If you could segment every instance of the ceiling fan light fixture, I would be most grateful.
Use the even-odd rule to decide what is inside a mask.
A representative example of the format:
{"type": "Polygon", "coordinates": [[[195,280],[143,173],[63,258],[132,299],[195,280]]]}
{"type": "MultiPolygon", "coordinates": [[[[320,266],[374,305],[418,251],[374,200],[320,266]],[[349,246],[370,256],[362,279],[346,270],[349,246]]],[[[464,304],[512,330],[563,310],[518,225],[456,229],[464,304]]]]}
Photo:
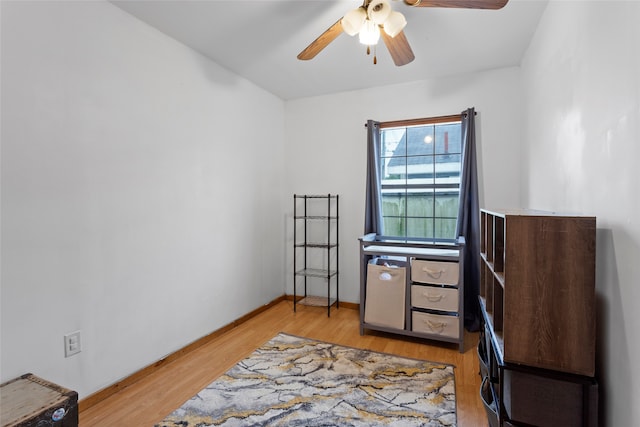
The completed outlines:
{"type": "Polygon", "coordinates": [[[359,7],[350,11],[345,14],[341,22],[344,32],[351,36],[353,36],[359,32],[363,26],[364,23],[367,18],[367,12],[363,7],[359,7]]]}
{"type": "Polygon", "coordinates": [[[393,10],[386,20],[383,25],[384,30],[390,37],[394,37],[402,31],[407,24],[407,22],[403,14],[393,10]]]}
{"type": "MultiPolygon", "coordinates": [[[[403,66],[413,61],[415,56],[403,31],[407,24],[403,14],[393,12],[390,7],[389,0],[363,0],[363,4],[358,8],[348,12],[319,36],[296,57],[301,60],[308,60],[313,58],[343,32],[353,35],[359,34],[360,43],[367,45],[367,53],[371,51],[370,46],[374,46],[374,64],[376,63],[375,54],[375,46],[382,34],[384,43],[396,66],[403,66]],[[382,33],[380,27],[384,28],[382,33]]],[[[425,7],[434,7],[466,9],[499,9],[505,6],[510,0],[404,0],[404,3],[410,6],[425,7]]]]}
{"type": "Polygon", "coordinates": [[[369,19],[366,19],[364,24],[362,28],[359,33],[359,39],[360,43],[368,46],[375,45],[379,42],[380,34],[379,26],[375,23],[369,19]]]}
{"type": "Polygon", "coordinates": [[[369,4],[367,8],[367,12],[368,18],[376,24],[383,25],[386,20],[389,16],[392,11],[391,7],[387,0],[372,0],[369,4]]]}

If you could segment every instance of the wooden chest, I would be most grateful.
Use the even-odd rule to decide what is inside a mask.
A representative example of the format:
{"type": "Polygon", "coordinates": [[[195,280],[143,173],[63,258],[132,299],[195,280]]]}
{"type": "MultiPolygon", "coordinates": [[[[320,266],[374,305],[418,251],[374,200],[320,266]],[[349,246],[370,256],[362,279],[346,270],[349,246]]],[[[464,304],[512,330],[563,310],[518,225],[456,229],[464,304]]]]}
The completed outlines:
{"type": "Polygon", "coordinates": [[[49,382],[32,374],[26,374],[18,378],[11,380],[0,385],[0,427],[78,427],[78,409],[77,405],[78,397],[77,392],[65,388],[49,382]]]}

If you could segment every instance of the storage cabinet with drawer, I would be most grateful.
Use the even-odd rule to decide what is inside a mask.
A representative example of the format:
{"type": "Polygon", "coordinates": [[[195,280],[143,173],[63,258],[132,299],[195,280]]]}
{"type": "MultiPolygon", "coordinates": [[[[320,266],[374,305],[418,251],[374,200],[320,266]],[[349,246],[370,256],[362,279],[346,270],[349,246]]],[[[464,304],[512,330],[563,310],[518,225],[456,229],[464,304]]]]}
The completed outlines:
{"type": "Polygon", "coordinates": [[[385,241],[372,234],[360,238],[361,274],[360,313],[360,331],[362,335],[368,329],[394,333],[458,344],[460,352],[464,352],[463,313],[463,299],[464,295],[463,276],[464,261],[463,256],[464,238],[460,237],[454,241],[442,241],[437,244],[409,242],[385,241]],[[386,260],[395,266],[387,270],[379,264],[384,264],[386,260]],[[388,275],[385,279],[383,273],[388,275]]]}

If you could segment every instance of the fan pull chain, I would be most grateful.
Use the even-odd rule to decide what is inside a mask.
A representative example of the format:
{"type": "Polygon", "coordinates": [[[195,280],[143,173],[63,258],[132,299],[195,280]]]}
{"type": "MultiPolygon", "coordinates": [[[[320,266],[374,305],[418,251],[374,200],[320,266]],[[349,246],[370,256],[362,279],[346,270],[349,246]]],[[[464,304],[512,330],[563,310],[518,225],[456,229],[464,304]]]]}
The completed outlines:
{"type": "MultiPolygon", "coordinates": [[[[373,45],[373,64],[376,65],[377,63],[376,46],[377,45],[373,45]]],[[[367,46],[367,55],[370,55],[371,53],[371,48],[368,44],[367,46]]]]}

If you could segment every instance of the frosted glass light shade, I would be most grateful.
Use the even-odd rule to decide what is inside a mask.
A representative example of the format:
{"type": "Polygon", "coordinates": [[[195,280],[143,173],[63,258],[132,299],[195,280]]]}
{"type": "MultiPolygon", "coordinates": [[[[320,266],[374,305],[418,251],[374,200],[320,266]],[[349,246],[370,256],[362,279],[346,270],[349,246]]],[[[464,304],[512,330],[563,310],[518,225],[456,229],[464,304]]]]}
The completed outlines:
{"type": "Polygon", "coordinates": [[[342,27],[344,32],[351,36],[353,36],[358,33],[361,29],[367,17],[366,10],[362,7],[358,7],[357,9],[353,9],[345,14],[341,21],[342,27]]]}
{"type": "Polygon", "coordinates": [[[385,22],[383,26],[384,30],[390,37],[394,37],[402,31],[405,26],[406,26],[407,22],[405,18],[401,13],[393,10],[385,22]]]}
{"type": "Polygon", "coordinates": [[[367,14],[369,19],[378,25],[382,25],[388,17],[392,11],[390,4],[385,0],[372,0],[369,5],[367,9],[367,14]]]}
{"type": "Polygon", "coordinates": [[[367,18],[362,28],[359,33],[359,40],[361,44],[368,45],[376,45],[379,39],[380,35],[380,31],[378,25],[372,21],[367,18]]]}

